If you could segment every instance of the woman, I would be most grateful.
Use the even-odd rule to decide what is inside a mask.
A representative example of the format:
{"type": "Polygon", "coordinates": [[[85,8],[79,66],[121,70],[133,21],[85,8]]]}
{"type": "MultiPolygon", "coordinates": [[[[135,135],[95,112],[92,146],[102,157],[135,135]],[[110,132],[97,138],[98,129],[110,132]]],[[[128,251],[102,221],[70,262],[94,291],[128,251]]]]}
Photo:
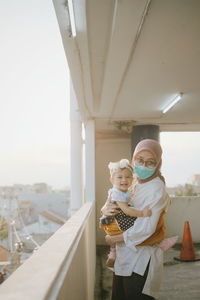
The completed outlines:
{"type": "MultiPolygon", "coordinates": [[[[169,203],[169,199],[165,189],[165,182],[163,177],[160,172],[162,152],[161,146],[156,140],[146,139],[138,143],[135,149],[132,160],[133,166],[137,179],[134,189],[134,207],[139,210],[143,210],[146,205],[152,210],[152,216],[145,218],[137,218],[134,225],[122,234],[113,236],[106,236],[106,240],[111,246],[117,242],[116,253],[116,259],[114,267],[114,271],[112,293],[112,300],[134,300],[156,299],[161,281],[163,262],[163,253],[158,243],[164,239],[165,227],[163,220],[163,215],[169,203]]],[[[103,215],[116,215],[116,206],[107,202],[102,209],[103,215]]]]}

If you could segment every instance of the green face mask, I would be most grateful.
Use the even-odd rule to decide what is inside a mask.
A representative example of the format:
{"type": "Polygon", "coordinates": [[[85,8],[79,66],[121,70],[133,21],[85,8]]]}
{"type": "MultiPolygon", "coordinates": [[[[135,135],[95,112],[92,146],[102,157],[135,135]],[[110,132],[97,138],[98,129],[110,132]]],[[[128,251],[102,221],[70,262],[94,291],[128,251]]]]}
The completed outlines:
{"type": "Polygon", "coordinates": [[[140,165],[134,165],[134,171],[139,178],[142,179],[146,179],[152,176],[155,172],[156,168],[150,168],[140,165]]]}

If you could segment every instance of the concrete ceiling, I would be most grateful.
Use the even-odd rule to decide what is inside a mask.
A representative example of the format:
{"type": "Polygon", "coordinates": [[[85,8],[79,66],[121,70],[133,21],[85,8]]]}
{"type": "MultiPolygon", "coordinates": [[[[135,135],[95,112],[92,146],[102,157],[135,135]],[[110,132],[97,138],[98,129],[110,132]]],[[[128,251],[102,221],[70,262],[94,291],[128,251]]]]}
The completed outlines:
{"type": "Polygon", "coordinates": [[[67,8],[62,0],[54,0],[55,9],[70,70],[80,109],[83,119],[95,118],[99,124],[109,121],[129,120],[136,124],[159,124],[163,130],[200,130],[200,0],[86,0],[73,0],[77,34],[75,38],[69,36],[69,18],[67,8]],[[176,106],[163,116],[162,110],[178,92],[183,92],[183,98],[176,106]]]}

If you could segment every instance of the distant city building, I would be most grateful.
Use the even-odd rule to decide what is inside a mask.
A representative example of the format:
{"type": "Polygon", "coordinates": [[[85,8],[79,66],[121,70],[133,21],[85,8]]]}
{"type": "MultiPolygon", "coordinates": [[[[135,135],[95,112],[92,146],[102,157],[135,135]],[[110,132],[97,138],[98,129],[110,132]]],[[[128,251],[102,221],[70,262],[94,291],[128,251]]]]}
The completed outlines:
{"type": "Polygon", "coordinates": [[[38,217],[40,212],[44,210],[48,210],[52,209],[62,214],[66,217],[68,217],[69,203],[69,195],[64,194],[60,193],[42,193],[26,192],[22,192],[18,197],[18,199],[19,203],[23,203],[25,201],[32,203],[32,208],[34,205],[34,211],[38,217]]]}
{"type": "Polygon", "coordinates": [[[50,193],[52,192],[52,188],[45,183],[35,183],[33,186],[33,191],[36,193],[50,193]]]}
{"type": "Polygon", "coordinates": [[[22,254],[22,259],[26,259],[37,247],[37,244],[41,245],[60,227],[66,222],[69,217],[70,191],[66,189],[58,190],[54,190],[45,183],[36,183],[32,185],[15,184],[12,186],[0,186],[0,214],[2,221],[4,218],[8,225],[10,236],[12,236],[12,246],[10,245],[10,241],[7,237],[2,239],[0,244],[1,244],[0,254],[6,254],[6,249],[15,249],[15,243],[20,239],[24,244],[24,250],[22,254]]]}
{"type": "Polygon", "coordinates": [[[0,262],[4,262],[8,260],[9,253],[8,249],[4,247],[1,245],[0,246],[0,262]]]}

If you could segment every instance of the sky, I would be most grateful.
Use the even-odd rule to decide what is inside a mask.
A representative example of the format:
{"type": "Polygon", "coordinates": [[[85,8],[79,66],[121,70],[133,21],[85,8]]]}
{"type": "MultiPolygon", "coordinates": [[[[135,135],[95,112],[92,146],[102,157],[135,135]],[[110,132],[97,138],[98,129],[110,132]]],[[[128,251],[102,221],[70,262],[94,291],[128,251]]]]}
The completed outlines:
{"type": "Polygon", "coordinates": [[[32,1],[22,0],[12,0],[10,1],[0,1],[0,36],[1,40],[0,55],[0,136],[1,140],[0,157],[0,185],[11,185],[15,183],[31,184],[37,182],[45,182],[57,188],[61,188],[67,186],[69,182],[69,106],[68,69],[52,1],[48,0],[36,0],[32,1]]]}
{"type": "Polygon", "coordinates": [[[179,184],[185,184],[188,180],[193,174],[200,174],[200,132],[162,132],[160,135],[160,142],[163,149],[162,172],[166,180],[167,186],[173,187],[179,184]]]}
{"type": "MultiPolygon", "coordinates": [[[[44,181],[55,188],[69,187],[69,102],[69,73],[53,5],[51,0],[36,0],[32,1],[24,0],[1,1],[0,2],[0,37],[1,41],[0,54],[0,136],[1,140],[0,155],[0,186],[18,183],[25,184],[31,184],[44,181]]],[[[163,132],[160,139],[163,150],[163,160],[162,171],[168,186],[174,186],[185,183],[192,174],[200,174],[200,132],[163,132]]]]}

